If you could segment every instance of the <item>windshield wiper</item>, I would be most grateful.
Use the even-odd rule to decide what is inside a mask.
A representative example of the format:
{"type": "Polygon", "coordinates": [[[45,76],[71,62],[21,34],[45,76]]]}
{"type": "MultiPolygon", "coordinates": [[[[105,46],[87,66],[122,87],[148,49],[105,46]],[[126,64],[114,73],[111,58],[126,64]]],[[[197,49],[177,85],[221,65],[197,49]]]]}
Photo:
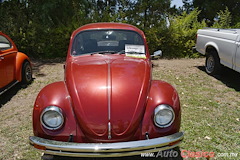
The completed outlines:
{"type": "Polygon", "coordinates": [[[91,53],[91,55],[98,54],[114,54],[118,52],[115,51],[98,51],[100,52],[95,52],[91,53]]]}

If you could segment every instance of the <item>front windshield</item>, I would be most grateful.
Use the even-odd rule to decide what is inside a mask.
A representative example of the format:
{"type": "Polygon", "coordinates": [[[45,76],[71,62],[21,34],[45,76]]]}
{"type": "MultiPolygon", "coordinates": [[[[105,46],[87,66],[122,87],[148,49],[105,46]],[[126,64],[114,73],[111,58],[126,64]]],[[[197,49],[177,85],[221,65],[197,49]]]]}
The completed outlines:
{"type": "Polygon", "coordinates": [[[126,30],[88,30],[90,31],[85,31],[81,32],[75,37],[72,48],[72,55],[79,55],[97,53],[121,53],[126,52],[145,53],[144,43],[143,39],[137,32],[126,30]]]}

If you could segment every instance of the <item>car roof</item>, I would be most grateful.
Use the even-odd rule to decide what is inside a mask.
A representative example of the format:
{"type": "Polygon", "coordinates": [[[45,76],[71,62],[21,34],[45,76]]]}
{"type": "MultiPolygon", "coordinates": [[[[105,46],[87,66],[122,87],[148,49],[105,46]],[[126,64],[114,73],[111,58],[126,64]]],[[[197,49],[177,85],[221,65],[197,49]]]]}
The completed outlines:
{"type": "Polygon", "coordinates": [[[135,31],[144,36],[143,32],[141,30],[134,26],[129,24],[123,23],[119,23],[107,22],[104,22],[100,23],[93,23],[87,24],[83,26],[82,26],[74,31],[72,35],[74,36],[75,35],[79,32],[86,30],[90,30],[107,29],[117,29],[130,30],[135,31]]]}

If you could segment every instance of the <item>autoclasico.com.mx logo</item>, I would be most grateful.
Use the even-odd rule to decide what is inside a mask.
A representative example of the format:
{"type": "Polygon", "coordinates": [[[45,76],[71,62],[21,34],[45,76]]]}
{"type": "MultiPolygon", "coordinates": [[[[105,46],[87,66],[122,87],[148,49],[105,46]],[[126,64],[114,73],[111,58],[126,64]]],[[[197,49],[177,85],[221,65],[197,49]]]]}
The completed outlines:
{"type": "Polygon", "coordinates": [[[183,150],[180,152],[173,150],[169,150],[165,151],[160,151],[156,153],[141,153],[141,157],[143,157],[147,158],[147,157],[151,158],[155,158],[159,157],[164,158],[176,158],[180,156],[183,158],[212,158],[216,157],[221,158],[219,157],[232,158],[238,158],[236,157],[240,156],[238,153],[217,153],[213,152],[199,151],[195,152],[193,151],[183,150]]]}

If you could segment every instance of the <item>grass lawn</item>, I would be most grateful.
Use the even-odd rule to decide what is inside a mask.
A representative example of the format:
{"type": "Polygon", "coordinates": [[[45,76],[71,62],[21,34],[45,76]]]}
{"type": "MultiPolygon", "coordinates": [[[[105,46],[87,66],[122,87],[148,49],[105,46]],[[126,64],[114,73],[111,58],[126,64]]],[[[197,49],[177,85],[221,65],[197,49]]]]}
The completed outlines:
{"type": "Polygon", "coordinates": [[[239,99],[240,95],[239,89],[240,85],[240,74],[228,69],[223,69],[223,75],[214,77],[207,75],[204,71],[204,59],[183,59],[181,60],[167,60],[155,62],[156,68],[155,66],[153,74],[154,79],[159,79],[167,81],[177,89],[180,97],[182,109],[182,128],[181,130],[185,132],[185,139],[181,146],[181,150],[185,150],[193,152],[214,152],[215,156],[215,159],[240,159],[240,101],[239,99]],[[236,158],[234,154],[227,156],[223,153],[234,153],[239,155],[236,158]]]}
{"type": "MultiPolygon", "coordinates": [[[[214,152],[215,159],[240,159],[240,91],[240,74],[224,68],[223,75],[214,77],[207,75],[204,71],[204,58],[199,59],[162,60],[154,60],[153,79],[157,79],[166,81],[173,85],[177,90],[180,97],[182,109],[182,125],[181,130],[185,132],[185,137],[183,142],[180,147],[181,151],[186,150],[190,152],[214,152]],[[238,154],[238,156],[231,155],[231,153],[238,154]]],[[[26,160],[41,159],[41,153],[33,149],[28,143],[28,138],[32,133],[31,117],[33,104],[38,93],[45,85],[56,81],[63,80],[63,62],[47,62],[43,63],[35,61],[34,74],[35,79],[33,83],[24,89],[18,86],[10,90],[0,97],[0,159],[7,160],[12,160],[19,159],[26,160]]]]}

